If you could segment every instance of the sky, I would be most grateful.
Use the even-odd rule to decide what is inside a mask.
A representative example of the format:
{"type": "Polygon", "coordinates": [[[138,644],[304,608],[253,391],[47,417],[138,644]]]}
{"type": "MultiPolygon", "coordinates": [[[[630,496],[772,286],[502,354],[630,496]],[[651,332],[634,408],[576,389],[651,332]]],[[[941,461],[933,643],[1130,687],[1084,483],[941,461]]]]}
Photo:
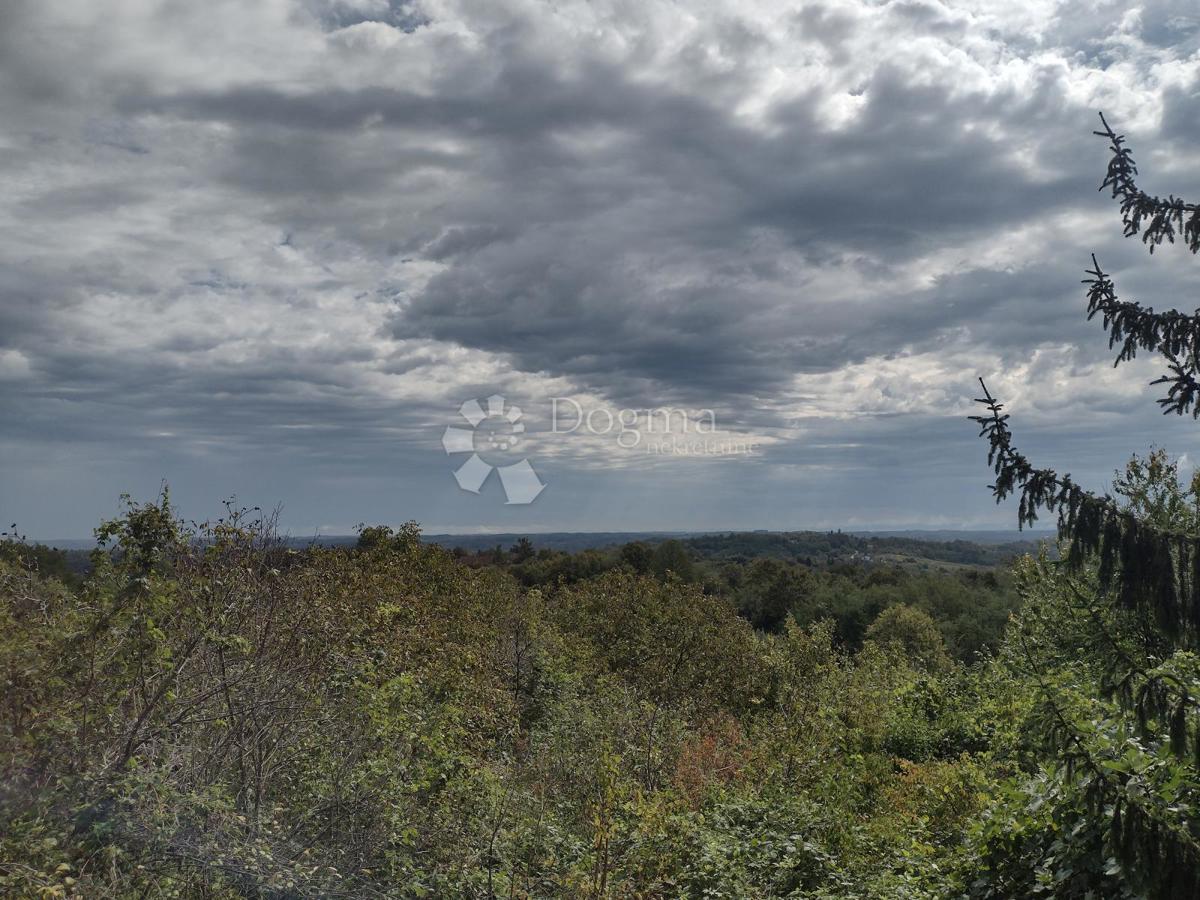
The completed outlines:
{"type": "Polygon", "coordinates": [[[1191,311],[1197,262],[1179,245],[1150,254],[1123,234],[1116,204],[1098,189],[1108,159],[1096,111],[1129,137],[1146,190],[1200,199],[1200,13],[1193,2],[850,0],[807,2],[620,0],[205,0],[9,0],[0,6],[0,517],[34,538],[78,538],[118,511],[121,493],[152,500],[165,482],[181,515],[199,520],[220,514],[224,500],[276,509],[290,534],[349,533],[360,523],[420,522],[427,532],[1016,527],[1014,509],[993,504],[984,443],[969,420],[980,375],[1007,405],[1018,444],[1032,459],[1102,491],[1132,452],[1163,446],[1191,467],[1198,425],[1157,411],[1159,361],[1147,357],[1116,369],[1101,324],[1087,321],[1083,279],[1094,251],[1124,298],[1191,311]]]}

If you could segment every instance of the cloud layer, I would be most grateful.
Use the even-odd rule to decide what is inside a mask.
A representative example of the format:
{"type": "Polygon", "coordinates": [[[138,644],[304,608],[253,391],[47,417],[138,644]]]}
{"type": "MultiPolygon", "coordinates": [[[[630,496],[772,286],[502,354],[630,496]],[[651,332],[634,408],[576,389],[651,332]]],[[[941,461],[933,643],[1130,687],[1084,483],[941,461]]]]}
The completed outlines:
{"type": "Polygon", "coordinates": [[[0,513],[41,536],[84,534],[123,489],[145,493],[167,478],[198,516],[227,494],[284,508],[296,530],[418,518],[432,527],[604,529],[977,524],[1004,520],[989,507],[981,450],[965,420],[977,374],[987,375],[1047,464],[1101,480],[1130,452],[1155,442],[1190,452],[1191,424],[1154,416],[1151,360],[1114,372],[1099,325],[1085,323],[1079,279],[1094,249],[1124,292],[1160,306],[1192,289],[1191,260],[1178,248],[1152,260],[1121,236],[1116,210],[1096,189],[1106,162],[1103,143],[1090,135],[1099,108],[1130,137],[1151,190],[1200,195],[1196,150],[1200,21],[1192,3],[1020,2],[621,2],[306,0],[208,4],[14,0],[0,14],[0,335],[0,513]],[[461,400],[500,391],[522,407],[551,490],[521,511],[457,492],[438,439],[461,400]],[[638,410],[667,404],[715,410],[724,430],[759,441],[753,459],[635,459],[607,440],[546,435],[551,396],[638,410]]]}

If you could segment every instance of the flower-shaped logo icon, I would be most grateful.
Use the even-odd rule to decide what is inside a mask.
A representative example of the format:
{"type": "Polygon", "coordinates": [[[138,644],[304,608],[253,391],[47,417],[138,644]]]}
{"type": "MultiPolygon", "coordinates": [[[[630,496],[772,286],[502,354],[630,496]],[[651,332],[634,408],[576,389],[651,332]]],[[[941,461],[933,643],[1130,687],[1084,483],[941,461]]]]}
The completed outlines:
{"type": "Polygon", "coordinates": [[[459,412],[471,428],[448,426],[443,434],[442,443],[447,454],[470,453],[470,457],[453,473],[462,490],[478,494],[492,471],[497,471],[509,505],[530,504],[545,487],[526,457],[513,462],[525,428],[521,422],[522,412],[519,407],[507,403],[502,395],[497,394],[486,398],[486,410],[476,398],[466,401],[459,407],[459,412]]]}

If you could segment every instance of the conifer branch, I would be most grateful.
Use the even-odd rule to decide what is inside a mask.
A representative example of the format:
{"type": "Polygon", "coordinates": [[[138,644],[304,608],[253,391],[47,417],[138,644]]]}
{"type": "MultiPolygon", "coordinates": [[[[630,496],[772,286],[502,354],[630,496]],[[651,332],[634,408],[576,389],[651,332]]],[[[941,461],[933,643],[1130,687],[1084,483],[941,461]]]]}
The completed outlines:
{"type": "MultiPolygon", "coordinates": [[[[1050,684],[1029,647],[1022,629],[1018,629],[1015,636],[1040,692],[1042,712],[1050,719],[1049,737],[1057,744],[1061,760],[1059,768],[1068,780],[1080,782],[1089,811],[1095,819],[1111,808],[1107,841],[1108,848],[1123,863],[1135,871],[1141,870],[1144,881],[1158,889],[1155,896],[1172,897],[1194,897],[1200,889],[1200,845],[1195,834],[1172,815],[1175,811],[1162,796],[1151,789],[1144,774],[1136,774],[1121,765],[1113,765],[1112,746],[1098,754],[1089,746],[1088,731],[1079,727],[1056,700],[1060,690],[1050,684]],[[1080,766],[1089,774],[1080,779],[1080,766]]],[[[1175,738],[1172,734],[1171,743],[1174,752],[1175,738]]]]}
{"type": "Polygon", "coordinates": [[[1069,474],[1059,475],[1054,470],[1037,468],[1014,447],[1003,404],[991,395],[981,377],[980,382],[984,396],[975,401],[985,405],[988,414],[969,417],[981,426],[981,435],[989,440],[989,462],[997,477],[991,488],[998,503],[1014,494],[1019,497],[1018,522],[1022,528],[1037,521],[1039,509],[1058,514],[1058,532],[1071,542],[1063,564],[1071,571],[1078,571],[1087,559],[1097,557],[1099,589],[1114,596],[1123,608],[1149,610],[1166,636],[1174,642],[1193,646],[1200,631],[1200,539],[1191,534],[1154,529],[1123,508],[1109,495],[1096,496],[1076,484],[1069,474]]]}
{"type": "Polygon", "coordinates": [[[1157,401],[1165,414],[1173,412],[1181,415],[1190,410],[1194,418],[1200,417],[1200,383],[1196,377],[1200,372],[1200,310],[1188,315],[1173,309],[1161,312],[1118,298],[1111,278],[1102,270],[1093,254],[1093,268],[1087,271],[1089,277],[1082,282],[1088,285],[1088,320],[1100,316],[1104,328],[1109,332],[1109,348],[1120,344],[1120,351],[1113,365],[1133,359],[1139,349],[1161,353],[1168,361],[1171,374],[1156,379],[1153,384],[1165,383],[1170,385],[1167,396],[1157,401]]]}
{"type": "Polygon", "coordinates": [[[1111,188],[1113,198],[1120,200],[1122,217],[1125,227],[1124,235],[1128,237],[1140,234],[1151,253],[1165,240],[1174,244],[1176,234],[1180,233],[1192,254],[1200,250],[1200,206],[1171,195],[1165,199],[1147,194],[1137,187],[1135,180],[1138,171],[1130,149],[1126,147],[1124,135],[1114,133],[1101,112],[1100,117],[1104,130],[1092,133],[1109,139],[1111,156],[1106,175],[1100,189],[1111,188]]]}

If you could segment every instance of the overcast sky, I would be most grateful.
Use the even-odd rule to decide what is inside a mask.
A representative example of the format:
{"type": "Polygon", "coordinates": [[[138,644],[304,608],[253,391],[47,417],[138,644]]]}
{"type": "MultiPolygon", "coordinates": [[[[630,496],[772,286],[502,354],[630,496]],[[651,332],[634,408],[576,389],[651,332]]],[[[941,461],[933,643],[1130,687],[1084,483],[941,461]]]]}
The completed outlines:
{"type": "Polygon", "coordinates": [[[978,374],[1009,404],[1018,441],[1034,459],[1102,489],[1130,453],[1155,444],[1195,458],[1196,424],[1157,415],[1154,359],[1115,369],[1100,325],[1086,322],[1082,278],[1094,249],[1124,298],[1192,310],[1199,262],[1177,246],[1151,256],[1122,233],[1114,201],[1097,191],[1107,159],[1095,111],[1128,134],[1148,190],[1200,198],[1200,21],[1194,1],[1136,3],[967,0],[871,2],[400,0],[6,0],[0,7],[0,516],[33,537],[81,537],[116,510],[120,492],[151,499],[165,480],[185,516],[213,516],[225,497],[281,510],[291,533],[348,532],[358,523],[420,521],[428,531],[1012,527],[1013,511],[992,505],[984,446],[968,416],[978,374]],[[461,490],[453,474],[470,454],[445,452],[446,426],[468,428],[459,405],[496,394],[521,408],[525,435],[499,465],[526,458],[544,489],[534,502],[509,504],[495,472],[477,494],[461,490]],[[552,434],[552,398],[565,410],[683,409],[718,426],[702,453],[660,455],[600,433],[552,434]]]}

